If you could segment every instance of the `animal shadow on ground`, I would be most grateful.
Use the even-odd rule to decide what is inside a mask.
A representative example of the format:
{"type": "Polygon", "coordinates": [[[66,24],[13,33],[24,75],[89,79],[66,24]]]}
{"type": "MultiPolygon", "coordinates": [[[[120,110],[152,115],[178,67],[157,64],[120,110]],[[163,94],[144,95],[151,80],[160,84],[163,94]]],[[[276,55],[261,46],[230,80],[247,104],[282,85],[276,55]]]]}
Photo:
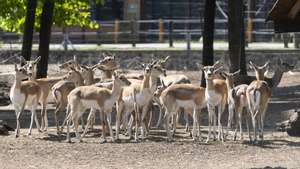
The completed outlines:
{"type": "Polygon", "coordinates": [[[279,166],[275,167],[265,166],[267,167],[259,168],[248,168],[251,169],[286,169],[288,168],[279,166]]]}
{"type": "Polygon", "coordinates": [[[282,139],[274,139],[270,140],[264,140],[263,142],[259,142],[255,144],[251,143],[253,142],[247,141],[245,141],[241,144],[245,144],[250,146],[261,147],[259,148],[275,149],[280,148],[282,146],[296,147],[300,147],[300,142],[296,142],[282,139]]]}

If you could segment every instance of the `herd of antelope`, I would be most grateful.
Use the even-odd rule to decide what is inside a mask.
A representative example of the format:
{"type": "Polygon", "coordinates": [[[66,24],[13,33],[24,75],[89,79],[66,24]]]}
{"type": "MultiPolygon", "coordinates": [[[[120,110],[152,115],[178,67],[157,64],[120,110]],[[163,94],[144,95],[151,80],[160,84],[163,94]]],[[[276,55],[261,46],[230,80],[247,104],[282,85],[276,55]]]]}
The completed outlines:
{"type": "Polygon", "coordinates": [[[167,140],[172,142],[175,132],[179,113],[183,112],[186,123],[186,130],[189,131],[189,116],[193,117],[193,128],[191,134],[193,140],[202,140],[200,125],[200,114],[202,109],[207,108],[208,112],[208,135],[205,142],[209,142],[211,138],[224,141],[228,135],[228,131],[234,126],[234,140],[236,140],[238,128],[240,132],[240,140],[243,140],[242,121],[246,121],[250,141],[257,142],[259,137],[263,142],[264,120],[272,89],[278,85],[283,73],[292,70],[293,66],[278,60],[273,78],[266,77],[269,61],[262,66],[258,66],[250,61],[249,65],[255,72],[255,77],[251,76],[244,77],[237,72],[231,73],[224,71],[222,63],[218,61],[212,66],[198,66],[204,74],[206,81],[206,87],[201,87],[197,84],[192,84],[187,76],[178,74],[174,75],[166,75],[165,64],[169,57],[152,61],[146,64],[140,64],[143,68],[143,74],[139,76],[131,76],[120,73],[118,64],[114,56],[107,55],[95,65],[91,66],[80,65],[76,59],[65,62],[58,67],[62,70],[68,70],[67,74],[62,77],[36,79],[37,67],[40,57],[32,61],[27,61],[21,56],[22,67],[15,64],[15,78],[10,93],[10,98],[16,113],[16,124],[15,136],[18,137],[20,133],[20,116],[25,108],[31,110],[31,120],[28,134],[30,135],[34,120],[38,130],[42,132],[47,131],[48,125],[47,107],[50,94],[54,97],[56,104],[54,114],[58,135],[61,136],[65,124],[67,129],[67,141],[70,142],[70,127],[75,130],[76,137],[80,142],[88,130],[92,129],[95,122],[96,113],[99,112],[102,129],[101,143],[106,142],[106,132],[109,131],[112,143],[119,139],[120,130],[128,133],[130,139],[137,141],[141,138],[146,138],[149,134],[152,115],[151,109],[154,104],[159,106],[160,112],[156,127],[160,127],[163,120],[167,135],[167,140]],[[224,131],[221,120],[224,110],[228,104],[228,124],[224,131]],[[115,136],[112,127],[112,112],[116,112],[115,136]],[[97,68],[104,72],[100,78],[94,78],[94,72],[97,68]],[[41,105],[41,120],[37,119],[36,109],[39,104],[41,105]],[[58,113],[65,112],[65,119],[58,119],[58,113]],[[86,110],[90,110],[87,119],[83,119],[86,110]],[[253,132],[250,132],[248,120],[251,121],[253,132]],[[80,134],[80,122],[84,131],[80,134]],[[60,125],[59,121],[64,123],[60,125]]]}

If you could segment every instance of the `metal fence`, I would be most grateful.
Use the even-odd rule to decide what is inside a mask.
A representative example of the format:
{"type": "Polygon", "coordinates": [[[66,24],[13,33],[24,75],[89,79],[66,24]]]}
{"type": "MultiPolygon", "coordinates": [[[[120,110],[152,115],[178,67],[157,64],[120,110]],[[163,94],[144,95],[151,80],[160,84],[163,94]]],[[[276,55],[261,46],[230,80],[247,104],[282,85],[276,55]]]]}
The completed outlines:
{"type": "MultiPolygon", "coordinates": [[[[203,19],[189,19],[181,20],[159,19],[157,20],[125,20],[103,21],[99,21],[100,27],[99,29],[91,29],[76,27],[71,27],[63,29],[54,27],[52,30],[51,43],[56,44],[64,43],[65,44],[96,44],[129,43],[135,46],[136,43],[168,43],[171,47],[174,41],[197,41],[201,40],[203,28],[203,19]]],[[[251,33],[255,42],[268,42],[272,41],[274,37],[273,26],[273,22],[265,22],[265,19],[256,18],[252,20],[254,28],[249,30],[246,26],[246,32],[247,34],[251,33]]],[[[228,30],[227,29],[227,19],[215,19],[215,39],[218,41],[227,41],[228,30]]],[[[22,35],[8,32],[0,32],[0,40],[3,43],[21,43],[22,39],[22,35]]],[[[34,43],[38,43],[38,33],[34,33],[34,37],[33,39],[34,43]]],[[[245,19],[245,25],[247,25],[247,19],[245,19]]]]}

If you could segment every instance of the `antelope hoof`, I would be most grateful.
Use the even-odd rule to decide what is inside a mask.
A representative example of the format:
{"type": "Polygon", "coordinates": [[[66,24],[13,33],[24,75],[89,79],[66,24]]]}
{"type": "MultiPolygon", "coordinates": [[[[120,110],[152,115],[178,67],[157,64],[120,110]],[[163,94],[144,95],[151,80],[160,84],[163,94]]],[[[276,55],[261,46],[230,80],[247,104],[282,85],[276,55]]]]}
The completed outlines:
{"type": "Polygon", "coordinates": [[[27,136],[31,136],[31,132],[29,132],[28,131],[27,136]]]}
{"type": "Polygon", "coordinates": [[[173,142],[173,139],[171,138],[167,138],[167,142],[170,142],[168,143],[173,142]]]}
{"type": "Polygon", "coordinates": [[[131,141],[133,142],[131,143],[139,143],[139,139],[135,139],[131,141]]]}
{"type": "Polygon", "coordinates": [[[108,141],[104,138],[101,138],[100,140],[100,144],[103,144],[107,142],[108,141]]]}

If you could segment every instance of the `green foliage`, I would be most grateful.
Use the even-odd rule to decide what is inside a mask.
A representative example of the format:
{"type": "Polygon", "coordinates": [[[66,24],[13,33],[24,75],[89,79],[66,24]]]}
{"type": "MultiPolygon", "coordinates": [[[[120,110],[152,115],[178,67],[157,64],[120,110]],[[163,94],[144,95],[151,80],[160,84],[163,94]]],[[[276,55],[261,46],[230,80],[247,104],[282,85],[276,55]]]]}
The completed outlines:
{"type": "MultiPolygon", "coordinates": [[[[98,4],[103,4],[104,0],[53,0],[55,4],[54,13],[54,17],[53,24],[59,27],[72,26],[79,26],[83,27],[84,26],[90,28],[98,28],[99,24],[94,21],[90,19],[90,8],[93,3],[98,4]]],[[[27,7],[27,0],[0,0],[0,28],[6,31],[13,32],[21,33],[24,28],[25,19],[27,7]]],[[[37,5],[35,23],[35,29],[38,30],[40,26],[40,17],[42,12],[43,0],[37,0],[37,5]]]]}

